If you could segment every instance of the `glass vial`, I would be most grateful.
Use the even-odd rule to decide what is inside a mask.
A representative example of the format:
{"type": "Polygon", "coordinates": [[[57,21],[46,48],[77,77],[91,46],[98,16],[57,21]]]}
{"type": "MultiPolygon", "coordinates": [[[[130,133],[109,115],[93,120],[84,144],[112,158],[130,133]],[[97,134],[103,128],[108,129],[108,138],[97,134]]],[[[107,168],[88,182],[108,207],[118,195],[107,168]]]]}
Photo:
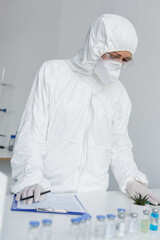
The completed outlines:
{"type": "Polygon", "coordinates": [[[124,213],[120,212],[117,216],[116,232],[116,236],[120,238],[123,237],[124,237],[126,228],[125,215],[124,213]]]}
{"type": "Polygon", "coordinates": [[[115,232],[115,215],[111,214],[107,214],[106,224],[105,233],[105,239],[110,239],[114,238],[115,232]]]}
{"type": "Polygon", "coordinates": [[[51,233],[52,227],[52,220],[48,219],[43,219],[42,222],[43,226],[42,224],[42,229],[41,234],[42,240],[50,240],[51,238],[52,231],[51,233]]]}
{"type": "Polygon", "coordinates": [[[79,225],[81,220],[79,219],[81,218],[72,218],[71,220],[70,235],[71,235],[73,239],[78,240],[79,238],[79,225]]]}
{"type": "Polygon", "coordinates": [[[94,235],[97,237],[104,237],[105,225],[105,216],[103,215],[97,215],[96,218],[95,228],[94,235]]]}
{"type": "Polygon", "coordinates": [[[157,213],[152,212],[151,214],[150,225],[150,230],[153,231],[157,231],[158,229],[158,220],[159,214],[157,213]]]}
{"type": "Polygon", "coordinates": [[[14,143],[15,143],[15,139],[16,135],[11,135],[9,143],[8,148],[9,151],[13,151],[14,143]]]}
{"type": "Polygon", "coordinates": [[[84,214],[83,217],[85,220],[85,235],[83,240],[89,240],[90,239],[91,231],[91,222],[92,216],[91,215],[87,213],[88,214],[84,214]]]}
{"type": "Polygon", "coordinates": [[[128,232],[131,233],[136,233],[138,230],[138,214],[136,213],[131,213],[130,216],[129,227],[128,232]]]}
{"type": "Polygon", "coordinates": [[[29,224],[28,236],[27,240],[39,240],[39,224],[41,224],[37,221],[33,221],[29,222],[29,224]]]}
{"type": "Polygon", "coordinates": [[[78,217],[79,221],[80,221],[79,226],[79,239],[81,240],[85,240],[86,238],[87,223],[87,218],[84,216],[80,216],[82,217],[78,217]]]}
{"type": "Polygon", "coordinates": [[[149,231],[150,221],[150,211],[148,210],[143,210],[143,216],[141,222],[141,232],[146,233],[150,232],[149,231]]]}

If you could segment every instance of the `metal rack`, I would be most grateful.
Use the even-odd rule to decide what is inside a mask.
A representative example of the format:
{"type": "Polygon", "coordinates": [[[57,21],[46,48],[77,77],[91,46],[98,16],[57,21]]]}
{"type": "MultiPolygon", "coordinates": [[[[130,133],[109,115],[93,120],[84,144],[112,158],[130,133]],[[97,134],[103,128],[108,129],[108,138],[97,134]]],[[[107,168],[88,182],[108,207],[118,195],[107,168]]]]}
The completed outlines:
{"type": "MultiPolygon", "coordinates": [[[[5,75],[5,67],[3,67],[2,72],[2,74],[0,84],[0,98],[2,93],[3,88],[10,85],[11,84],[4,83],[5,75]]],[[[5,114],[7,112],[7,108],[1,108],[1,105],[0,107],[0,112],[3,112],[5,114]]],[[[6,135],[1,133],[0,132],[0,137],[6,137],[6,135]]],[[[0,146],[0,149],[4,149],[6,147],[4,146],[0,146]]]]}

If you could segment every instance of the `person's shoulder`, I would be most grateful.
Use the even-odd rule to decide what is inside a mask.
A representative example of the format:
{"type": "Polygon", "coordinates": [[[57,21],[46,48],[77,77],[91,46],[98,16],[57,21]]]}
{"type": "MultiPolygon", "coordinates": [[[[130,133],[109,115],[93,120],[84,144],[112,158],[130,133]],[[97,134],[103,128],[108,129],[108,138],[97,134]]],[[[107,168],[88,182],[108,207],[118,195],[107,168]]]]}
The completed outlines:
{"type": "Polygon", "coordinates": [[[44,80],[44,83],[49,85],[50,87],[57,86],[58,86],[57,89],[60,89],[62,84],[63,87],[67,81],[62,77],[69,71],[69,67],[67,63],[67,60],[60,60],[55,59],[53,60],[48,60],[44,62],[41,66],[40,71],[40,75],[43,76],[42,79],[43,82],[44,80]]]}
{"type": "Polygon", "coordinates": [[[45,70],[46,71],[51,72],[49,73],[54,73],[60,70],[68,67],[67,62],[67,60],[63,59],[55,59],[51,60],[48,60],[43,63],[42,66],[45,70]]]}

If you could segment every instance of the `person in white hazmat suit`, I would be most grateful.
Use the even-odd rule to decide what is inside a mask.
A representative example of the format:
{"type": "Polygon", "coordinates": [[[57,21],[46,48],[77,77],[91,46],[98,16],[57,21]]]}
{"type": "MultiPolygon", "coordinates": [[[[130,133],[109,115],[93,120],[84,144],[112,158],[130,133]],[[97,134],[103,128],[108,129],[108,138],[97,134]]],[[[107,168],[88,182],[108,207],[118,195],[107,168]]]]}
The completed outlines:
{"type": "MultiPolygon", "coordinates": [[[[40,193],[49,189],[53,192],[75,192],[106,191],[109,184],[109,176],[108,171],[110,166],[122,192],[127,193],[132,196],[137,193],[144,195],[148,194],[150,203],[157,204],[160,202],[160,198],[153,195],[147,188],[148,183],[145,175],[138,170],[133,158],[132,149],[132,144],[129,138],[127,129],[131,108],[130,100],[124,87],[118,79],[121,68],[125,64],[132,59],[134,53],[135,53],[138,42],[136,32],[132,24],[126,18],[116,15],[106,14],[97,18],[93,23],[87,35],[83,48],[73,58],[65,60],[53,60],[45,62],[41,67],[35,78],[29,98],[25,108],[17,135],[12,160],[11,158],[12,176],[15,182],[11,187],[11,192],[17,194],[17,201],[28,196],[34,195],[34,201],[42,201],[46,196],[40,193]]],[[[33,202],[33,198],[23,202],[29,204],[33,202]]]]}

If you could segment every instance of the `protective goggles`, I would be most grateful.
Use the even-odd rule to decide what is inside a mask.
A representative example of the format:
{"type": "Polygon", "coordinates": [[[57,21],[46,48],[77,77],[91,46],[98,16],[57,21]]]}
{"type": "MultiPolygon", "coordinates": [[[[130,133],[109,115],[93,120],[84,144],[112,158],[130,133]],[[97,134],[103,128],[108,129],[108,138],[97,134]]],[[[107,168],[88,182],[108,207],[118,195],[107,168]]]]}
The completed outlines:
{"type": "Polygon", "coordinates": [[[121,60],[116,56],[116,57],[111,55],[110,53],[106,53],[104,56],[106,60],[108,60],[117,61],[122,63],[122,66],[128,65],[126,66],[131,65],[135,64],[134,63],[134,61],[132,57],[128,57],[124,58],[121,60]]]}

